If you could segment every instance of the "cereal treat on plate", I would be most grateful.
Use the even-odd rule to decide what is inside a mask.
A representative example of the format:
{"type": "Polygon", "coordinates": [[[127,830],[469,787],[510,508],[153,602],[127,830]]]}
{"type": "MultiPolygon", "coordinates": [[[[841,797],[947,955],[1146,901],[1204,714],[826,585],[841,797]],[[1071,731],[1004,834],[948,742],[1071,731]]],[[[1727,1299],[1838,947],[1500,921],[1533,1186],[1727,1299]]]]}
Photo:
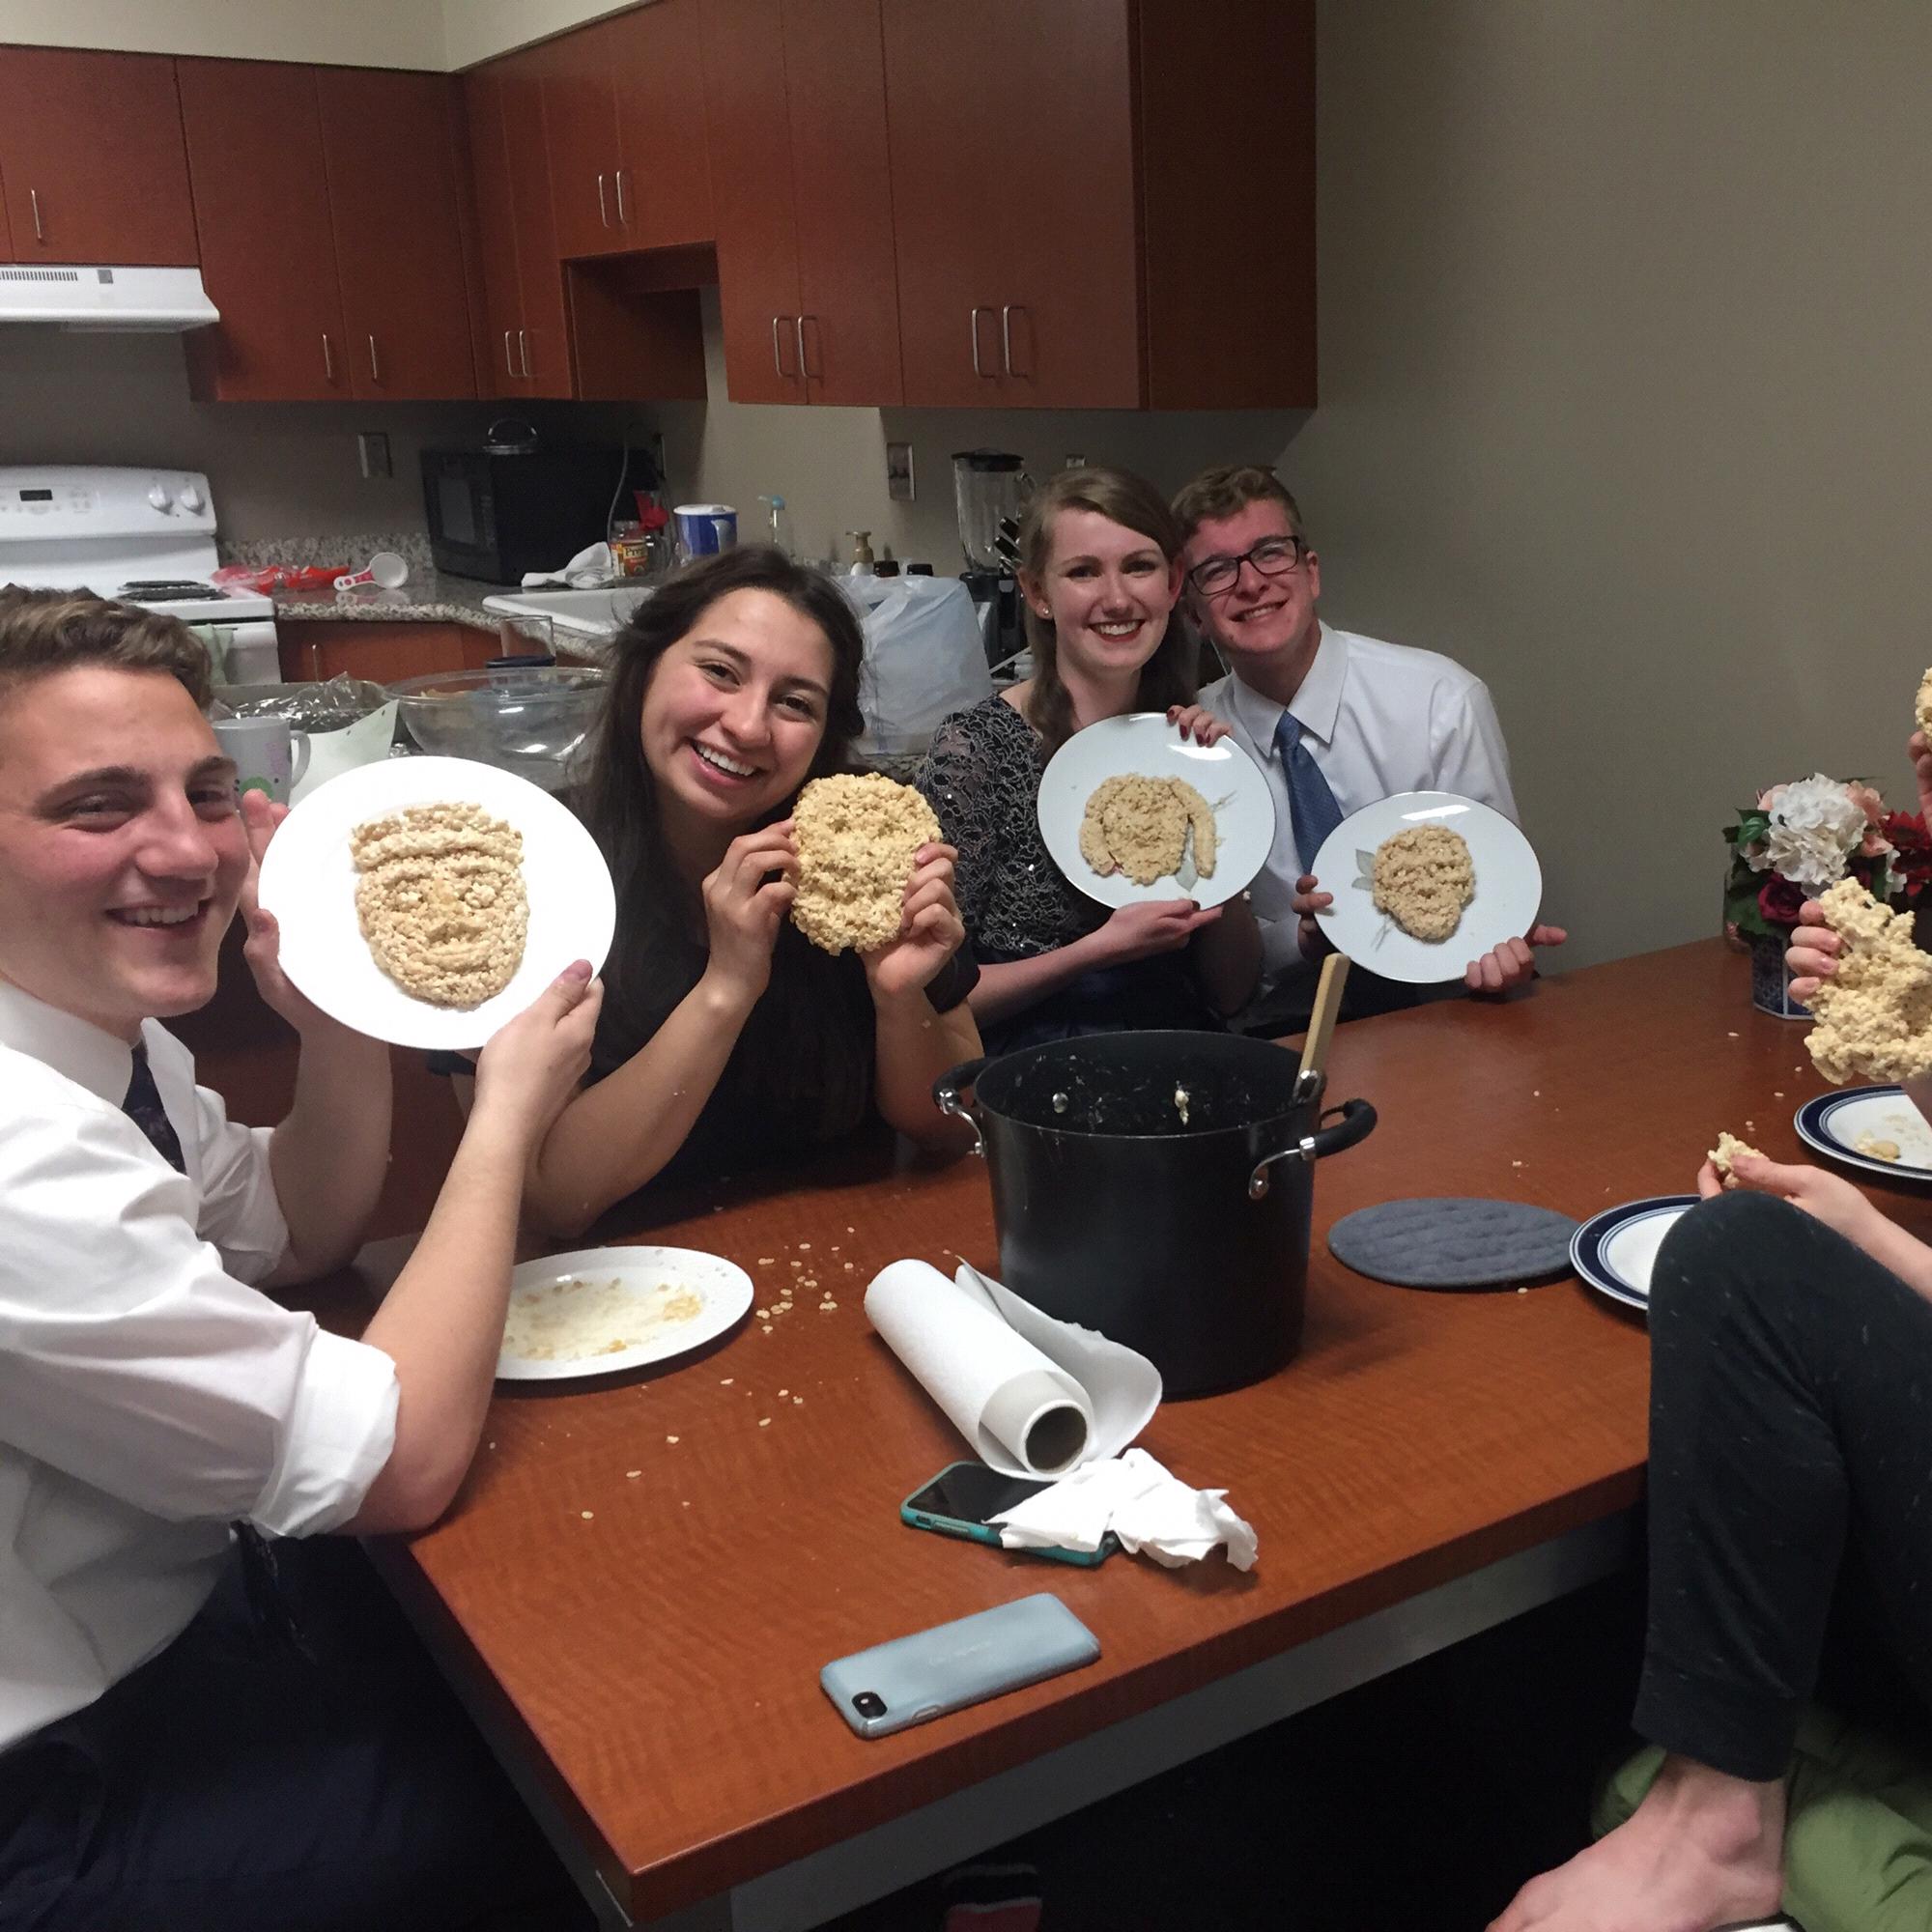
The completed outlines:
{"type": "Polygon", "coordinates": [[[1192,832],[1195,873],[1211,878],[1217,858],[1217,837],[1212,809],[1194,786],[1179,779],[1126,774],[1105,778],[1088,799],[1077,838],[1082,856],[1099,877],[1121,872],[1142,887],[1180,870],[1192,832]]]}
{"type": "Polygon", "coordinates": [[[902,923],[903,897],[921,845],[941,840],[941,827],[923,794],[878,774],[836,776],[813,781],[803,789],[794,811],[794,831],[800,858],[799,889],[790,913],[794,923],[810,941],[828,952],[879,948],[896,939],[902,923]]]}
{"type": "Polygon", "coordinates": [[[1708,1157],[1722,1186],[1727,1189],[1737,1188],[1742,1183],[1731,1168],[1733,1159],[1740,1155],[1761,1159],[1766,1158],[1761,1151],[1725,1131],[1721,1131],[1716,1146],[1709,1151],[1708,1157]]]}
{"type": "Polygon", "coordinates": [[[1844,942],[1835,974],[1822,981],[1809,1002],[1816,1022],[1806,1042],[1818,1069],[1836,1085],[1855,1078],[1883,1082],[1901,1081],[1932,1068],[1932,957],[1914,945],[1912,915],[1880,905],[1856,880],[1847,878],[1831,888],[1820,900],[1826,921],[1844,942]]]}
{"type": "Polygon", "coordinates": [[[1405,932],[1425,943],[1441,943],[1453,935],[1475,892],[1473,866],[1467,843],[1460,834],[1440,826],[1410,826],[1383,840],[1374,852],[1372,873],[1373,901],[1405,932]]]}

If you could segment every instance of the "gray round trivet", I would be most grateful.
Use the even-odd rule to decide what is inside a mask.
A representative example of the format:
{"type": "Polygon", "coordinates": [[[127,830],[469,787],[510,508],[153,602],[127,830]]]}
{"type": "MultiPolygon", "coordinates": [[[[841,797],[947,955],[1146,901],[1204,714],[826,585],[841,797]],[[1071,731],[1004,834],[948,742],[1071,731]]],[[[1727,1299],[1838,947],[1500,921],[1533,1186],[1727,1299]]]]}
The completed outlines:
{"type": "Polygon", "coordinates": [[[1403,1199],[1357,1210],[1335,1223],[1327,1237],[1331,1253],[1351,1269],[1385,1282],[1406,1287],[1470,1288],[1523,1284],[1568,1270],[1570,1241],[1579,1224],[1572,1218],[1544,1208],[1497,1199],[1450,1197],[1403,1199]]]}

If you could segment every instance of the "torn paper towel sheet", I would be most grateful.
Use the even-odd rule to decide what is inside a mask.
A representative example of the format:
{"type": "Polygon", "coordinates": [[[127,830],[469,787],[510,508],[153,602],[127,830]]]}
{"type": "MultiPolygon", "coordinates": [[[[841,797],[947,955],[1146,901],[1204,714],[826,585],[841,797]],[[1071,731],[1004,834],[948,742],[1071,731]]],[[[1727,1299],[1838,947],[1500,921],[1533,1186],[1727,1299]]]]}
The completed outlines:
{"type": "Polygon", "coordinates": [[[1253,1568],[1259,1548],[1255,1530],[1225,1503],[1226,1491],[1197,1491],[1181,1483],[1146,1451],[1131,1447],[1116,1460],[1090,1463],[1047,1489],[990,1520],[1000,1524],[1002,1545],[1011,1548],[1058,1548],[1092,1552],[1109,1528],[1129,1552],[1145,1553],[1170,1569],[1205,1557],[1216,1548],[1225,1546],[1229,1562],[1239,1571],[1253,1568]]]}
{"type": "Polygon", "coordinates": [[[1148,1358],[1087,1328],[1055,1320],[963,1263],[952,1280],[922,1261],[892,1263],[867,1288],[866,1310],[876,1330],[988,1465],[1009,1476],[1055,1477],[1090,1460],[1117,1455],[1144,1429],[1161,1401],[1161,1378],[1148,1358]]]}
{"type": "Polygon", "coordinates": [[[522,580],[522,587],[598,587],[614,582],[614,562],[610,544],[600,541],[581,551],[556,572],[526,572],[522,580]]]}

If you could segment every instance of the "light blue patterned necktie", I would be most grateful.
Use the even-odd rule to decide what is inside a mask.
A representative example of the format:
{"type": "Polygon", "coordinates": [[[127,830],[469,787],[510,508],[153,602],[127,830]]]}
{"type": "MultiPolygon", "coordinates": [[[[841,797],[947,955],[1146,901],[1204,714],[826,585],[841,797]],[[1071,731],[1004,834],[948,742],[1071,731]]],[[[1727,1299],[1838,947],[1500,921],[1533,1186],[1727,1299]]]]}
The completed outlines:
{"type": "Polygon", "coordinates": [[[1276,727],[1274,742],[1286,773],[1296,850],[1303,874],[1313,873],[1315,859],[1326,838],[1342,821],[1345,815],[1309,750],[1301,742],[1301,724],[1285,709],[1276,727]]]}

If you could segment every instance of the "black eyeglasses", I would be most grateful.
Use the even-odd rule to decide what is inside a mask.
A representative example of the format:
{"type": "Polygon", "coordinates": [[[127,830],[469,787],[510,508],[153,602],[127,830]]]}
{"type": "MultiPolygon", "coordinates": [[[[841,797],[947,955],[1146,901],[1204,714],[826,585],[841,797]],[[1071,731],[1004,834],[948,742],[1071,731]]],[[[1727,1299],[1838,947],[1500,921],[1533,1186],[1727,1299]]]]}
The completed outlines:
{"type": "Polygon", "coordinates": [[[1273,578],[1293,572],[1307,548],[1300,538],[1272,536],[1260,541],[1240,556],[1212,556],[1189,571],[1187,581],[1198,593],[1208,598],[1223,595],[1235,586],[1244,562],[1252,565],[1263,577],[1273,578]]]}

